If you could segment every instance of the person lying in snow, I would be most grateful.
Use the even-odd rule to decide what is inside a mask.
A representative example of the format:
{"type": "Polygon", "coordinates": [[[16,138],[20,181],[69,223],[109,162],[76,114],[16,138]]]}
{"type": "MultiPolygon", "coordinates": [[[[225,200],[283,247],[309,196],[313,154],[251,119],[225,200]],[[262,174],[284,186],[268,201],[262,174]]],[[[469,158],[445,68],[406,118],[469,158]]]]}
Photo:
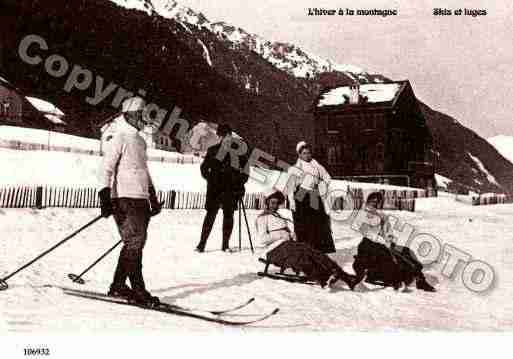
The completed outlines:
{"type": "Polygon", "coordinates": [[[358,247],[353,266],[356,276],[357,283],[361,282],[365,277],[367,282],[389,286],[393,286],[396,291],[404,284],[406,291],[411,283],[415,280],[417,289],[433,292],[436,290],[426,280],[422,271],[423,267],[414,254],[409,248],[394,244],[394,236],[388,216],[377,209],[383,206],[383,195],[379,192],[373,192],[368,196],[364,210],[366,213],[366,221],[360,225],[360,231],[364,236],[358,247]]]}
{"type": "Polygon", "coordinates": [[[289,220],[281,216],[278,212],[278,207],[285,202],[285,196],[280,192],[276,191],[267,197],[265,201],[266,209],[257,218],[256,222],[257,236],[263,246],[267,247],[265,254],[265,259],[260,260],[266,264],[264,274],[266,274],[270,264],[280,267],[280,273],[283,273],[289,267],[299,276],[301,272],[305,274],[307,279],[318,282],[323,288],[327,284],[331,285],[338,280],[344,281],[352,290],[356,283],[354,277],[346,273],[341,267],[325,254],[318,250],[312,248],[308,244],[296,241],[294,233],[291,231],[288,225],[289,220]]]}

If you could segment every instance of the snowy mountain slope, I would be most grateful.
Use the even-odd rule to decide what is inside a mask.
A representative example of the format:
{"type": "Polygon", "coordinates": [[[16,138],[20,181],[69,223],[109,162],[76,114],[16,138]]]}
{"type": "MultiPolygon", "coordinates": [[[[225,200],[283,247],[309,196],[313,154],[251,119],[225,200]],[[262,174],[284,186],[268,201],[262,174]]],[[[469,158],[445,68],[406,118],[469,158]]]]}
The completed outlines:
{"type": "Polygon", "coordinates": [[[471,158],[476,164],[479,170],[486,175],[488,182],[492,183],[500,187],[500,185],[493,175],[490,174],[490,173],[479,159],[478,157],[474,156],[469,152],[468,154],[471,158]]]}
{"type": "MultiPolygon", "coordinates": [[[[354,81],[345,73],[321,73],[321,77],[326,77],[325,83],[295,77],[277,68],[254,51],[244,48],[234,49],[230,40],[222,40],[207,28],[192,25],[193,19],[182,23],[159,16],[150,16],[145,12],[123,8],[108,0],[77,0],[73,3],[63,0],[55,0],[47,12],[48,3],[43,0],[36,0],[29,2],[11,2],[0,28],[6,35],[3,47],[12,51],[3,51],[1,75],[22,91],[55,104],[67,115],[69,133],[93,137],[98,136],[96,126],[113,113],[112,102],[115,92],[98,106],[90,106],[83,100],[85,92],[77,91],[66,92],[59,81],[41,71],[40,67],[27,67],[20,59],[16,51],[27,26],[35,33],[52,40],[52,51],[68,56],[76,54],[78,63],[104,78],[127,88],[148,90],[148,99],[163,106],[177,105],[184,109],[193,126],[203,120],[214,122],[220,118],[230,123],[234,129],[252,145],[290,163],[295,160],[295,144],[301,140],[313,141],[313,117],[309,110],[321,88],[354,81]],[[105,36],[119,32],[120,21],[124,25],[122,37],[105,36]],[[152,33],[152,37],[140,37],[141,31],[152,33]]],[[[513,192],[513,165],[502,157],[491,145],[450,117],[421,104],[435,146],[437,173],[483,192],[505,191],[489,181],[487,176],[466,153],[475,155],[491,175],[509,192],[513,192]]],[[[90,89],[88,96],[94,96],[94,89],[90,89]]]]}
{"type": "Polygon", "coordinates": [[[437,184],[438,187],[446,190],[448,189],[448,185],[452,182],[453,182],[452,180],[446,177],[439,174],[435,173],[435,177],[437,184]]]}
{"type": "MultiPolygon", "coordinates": [[[[322,73],[336,71],[345,73],[355,80],[365,82],[370,82],[371,76],[357,66],[341,64],[320,57],[289,43],[269,41],[258,35],[249,33],[243,29],[224,22],[211,22],[202,13],[181,5],[177,1],[171,0],[154,3],[154,8],[156,13],[166,18],[175,20],[186,26],[191,26],[202,29],[206,29],[216,34],[219,39],[229,42],[229,46],[235,49],[245,48],[256,53],[279,69],[299,78],[312,78],[322,73]]],[[[117,3],[121,0],[111,0],[117,3]]]]}
{"type": "MultiPolygon", "coordinates": [[[[372,87],[372,83],[380,83],[389,81],[383,76],[364,73],[362,69],[354,66],[339,65],[307,52],[292,44],[269,41],[235,26],[222,22],[211,22],[201,13],[184,6],[173,0],[169,0],[154,8],[156,13],[166,18],[175,20],[187,27],[186,36],[191,36],[190,47],[199,45],[197,52],[202,55],[206,62],[217,71],[232,78],[241,88],[260,95],[265,94],[275,98],[279,97],[281,102],[286,104],[289,110],[297,108],[308,110],[308,98],[313,99],[320,88],[351,84],[354,80],[372,87]],[[251,61],[247,55],[248,51],[265,60],[276,68],[284,71],[299,80],[307,78],[316,80],[289,84],[299,89],[306,88],[304,97],[284,98],[283,94],[291,94],[290,88],[276,88],[277,84],[284,84],[283,80],[278,80],[270,76],[268,71],[258,71],[262,66],[251,61]],[[206,33],[213,34],[233,51],[228,53],[217,45],[206,33]],[[242,59],[238,61],[233,54],[237,54],[242,59]]],[[[482,165],[465,155],[468,151],[463,151],[459,154],[456,167],[453,157],[453,144],[445,139],[441,141],[435,137],[435,143],[443,144],[435,149],[442,155],[437,159],[442,168],[442,174],[468,186],[486,191],[504,192],[504,185],[511,190],[513,183],[504,179],[507,171],[501,167],[500,161],[492,165],[486,163],[494,157],[489,154],[489,149],[484,149],[482,142],[464,145],[462,147],[474,147],[472,154],[482,165]],[[482,149],[486,154],[482,155],[482,149]]],[[[439,116],[436,111],[430,109],[423,112],[431,129],[435,128],[435,133],[443,137],[448,137],[447,128],[454,127],[457,132],[468,130],[455,119],[448,116],[439,116]]],[[[292,117],[283,115],[287,120],[292,128],[292,117]]],[[[305,128],[304,139],[313,130],[305,128]]],[[[281,120],[278,125],[282,129],[287,125],[281,120]]],[[[476,142],[476,136],[472,136],[469,141],[476,142]]],[[[308,122],[303,119],[301,128],[308,122]]],[[[276,146],[283,152],[283,146],[276,146]]],[[[456,135],[457,142],[462,137],[456,135]]],[[[295,116],[302,112],[295,111],[295,116]]]]}
{"type": "Polygon", "coordinates": [[[143,11],[147,13],[148,15],[152,15],[153,14],[155,10],[150,0],[109,0],[111,1],[118,5],[127,9],[133,9],[143,11]]]}
{"type": "Polygon", "coordinates": [[[473,131],[463,126],[460,122],[456,121],[452,117],[432,109],[419,101],[420,107],[432,135],[435,153],[436,169],[437,173],[451,179],[457,184],[461,184],[466,188],[475,192],[494,192],[498,193],[513,192],[513,164],[500,155],[492,145],[473,131]]]}
{"type": "Polygon", "coordinates": [[[487,140],[500,154],[510,162],[513,163],[513,136],[508,136],[501,135],[492,137],[487,140]]]}

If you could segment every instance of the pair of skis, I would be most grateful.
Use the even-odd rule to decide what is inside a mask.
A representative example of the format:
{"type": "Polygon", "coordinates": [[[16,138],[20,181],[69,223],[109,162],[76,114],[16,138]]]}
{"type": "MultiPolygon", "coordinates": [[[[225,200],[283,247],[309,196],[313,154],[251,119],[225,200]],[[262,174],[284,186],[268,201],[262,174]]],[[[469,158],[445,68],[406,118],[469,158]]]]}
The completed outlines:
{"type": "Polygon", "coordinates": [[[257,315],[255,318],[247,320],[236,320],[226,319],[223,315],[229,314],[245,307],[254,302],[255,298],[252,298],[240,304],[233,307],[221,310],[204,310],[191,308],[165,303],[160,303],[159,305],[150,307],[132,302],[122,298],[112,297],[102,293],[90,291],[86,291],[63,287],[59,287],[65,294],[77,297],[100,301],[113,304],[118,304],[135,307],[142,309],[155,311],[170,314],[189,317],[225,325],[238,326],[258,323],[271,317],[278,313],[279,308],[276,308],[270,312],[262,315],[257,315]]]}

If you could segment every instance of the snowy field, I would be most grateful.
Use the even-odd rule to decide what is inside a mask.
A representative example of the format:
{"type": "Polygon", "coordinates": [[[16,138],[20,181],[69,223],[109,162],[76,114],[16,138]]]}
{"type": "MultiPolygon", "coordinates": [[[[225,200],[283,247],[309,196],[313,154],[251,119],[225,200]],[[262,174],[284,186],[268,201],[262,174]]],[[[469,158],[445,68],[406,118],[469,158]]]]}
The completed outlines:
{"type": "MultiPolygon", "coordinates": [[[[440,264],[426,270],[428,281],[435,285],[439,292],[429,293],[415,290],[405,293],[365,284],[352,293],[341,283],[329,289],[262,278],[254,274],[264,266],[256,260],[263,250],[259,247],[253,255],[248,248],[248,240],[244,232],[242,240],[244,250],[240,253],[227,254],[220,251],[220,219],[216,224],[204,254],[192,251],[198,240],[204,210],[166,211],[152,219],[144,259],[144,272],[148,289],[165,302],[210,309],[222,308],[252,297],[257,297],[256,302],[236,314],[235,319],[279,307],[281,311],[274,317],[261,323],[241,328],[231,328],[230,332],[374,331],[433,330],[513,330],[513,251],[511,243],[513,205],[471,206],[457,202],[450,196],[419,200],[416,213],[394,212],[410,224],[492,265],[497,275],[495,287],[486,294],[474,294],[463,285],[459,274],[452,279],[445,278],[440,272],[440,264]]],[[[59,289],[44,287],[49,284],[101,291],[108,289],[118,254],[117,250],[86,275],[87,283],[83,286],[71,283],[67,276],[68,272],[78,274],[119,239],[112,218],[102,220],[43,259],[8,281],[11,288],[0,293],[0,331],[32,333],[66,332],[71,333],[101,331],[114,332],[152,330],[176,332],[214,332],[227,329],[216,324],[66,296],[59,289]]],[[[97,215],[98,210],[42,209],[0,209],[0,232],[3,238],[0,247],[0,275],[5,276],[97,215]]],[[[333,224],[337,251],[332,257],[351,273],[351,264],[360,236],[345,225],[333,224]]],[[[237,224],[231,239],[232,248],[238,245],[237,224]]],[[[250,211],[250,223],[254,221],[256,212],[250,211]]]]}
{"type": "MultiPolygon", "coordinates": [[[[55,151],[21,151],[13,149],[0,148],[0,168],[8,175],[0,176],[0,186],[24,186],[43,185],[77,187],[96,187],[98,180],[98,172],[101,162],[101,156],[55,151]]],[[[149,148],[147,153],[150,158],[171,158],[184,160],[180,164],[170,162],[150,161],[149,166],[154,183],[159,190],[174,190],[206,192],[206,183],[200,175],[199,162],[198,158],[192,155],[165,151],[149,148]]],[[[100,146],[100,141],[56,132],[10,126],[0,126],[0,140],[16,141],[99,152],[100,146]]],[[[281,190],[284,186],[287,180],[278,172],[252,168],[249,181],[246,186],[246,193],[268,192],[274,186],[281,190]]],[[[330,189],[334,190],[341,189],[346,190],[348,186],[371,190],[376,188],[401,190],[410,188],[388,185],[379,185],[367,183],[357,183],[337,180],[332,182],[330,189]]]]}
{"type": "MultiPolygon", "coordinates": [[[[472,206],[455,200],[454,196],[442,194],[439,198],[417,199],[416,212],[393,212],[420,231],[432,234],[444,243],[450,244],[493,266],[497,277],[495,287],[486,294],[474,294],[463,285],[460,272],[450,279],[441,274],[442,262],[426,269],[427,279],[439,289],[437,293],[413,291],[405,293],[366,284],[351,292],[341,283],[331,289],[261,278],[255,274],[264,267],[258,260],[264,250],[257,245],[256,254],[251,254],[245,229],[242,236],[243,252],[228,254],[219,251],[222,237],[219,217],[204,254],[192,251],[198,242],[204,210],[165,210],[151,221],[144,259],[144,272],[148,289],[165,302],[205,309],[215,309],[229,307],[251,297],[257,300],[232,318],[240,319],[279,307],[281,312],[269,320],[242,328],[230,328],[230,332],[273,333],[325,331],[494,330],[513,330],[513,285],[509,279],[513,276],[513,252],[511,242],[513,205],[472,206]]],[[[67,296],[54,286],[68,286],[104,292],[108,289],[118,254],[118,248],[86,275],[87,285],[80,286],[67,279],[68,272],[78,274],[120,239],[111,217],[103,219],[46,257],[9,280],[10,289],[0,293],[0,333],[63,333],[148,331],[217,333],[226,329],[217,324],[67,296]]],[[[47,208],[42,210],[28,209],[0,209],[0,276],[4,277],[99,214],[98,209],[67,209],[47,208]]],[[[83,187],[96,187],[100,157],[73,153],[0,149],[0,186],[23,185],[45,185],[83,187]]],[[[150,162],[150,170],[157,188],[205,192],[206,183],[199,174],[199,164],[183,164],[150,162]]],[[[349,272],[361,236],[346,225],[334,222],[333,227],[337,251],[332,257],[349,272]]],[[[246,187],[248,193],[267,192],[274,183],[280,185],[278,172],[267,172],[268,183],[263,183],[251,178],[246,187]]],[[[403,189],[393,186],[333,181],[332,188],[345,188],[349,185],[366,189],[376,188],[403,189]]],[[[55,145],[62,145],[70,139],[51,134],[55,145]]],[[[6,139],[27,135],[23,130],[15,134],[0,131],[6,139]]],[[[238,229],[236,224],[231,241],[232,248],[238,246],[238,229]]],[[[77,140],[69,143],[88,149],[92,143],[77,140]]],[[[248,212],[252,232],[256,234],[253,225],[257,211],[248,212]]],[[[262,176],[262,170],[252,168],[252,177],[262,176]]],[[[37,143],[37,137],[28,137],[37,143]]]]}
{"type": "MultiPolygon", "coordinates": [[[[6,175],[0,176],[0,187],[46,185],[79,188],[87,187],[92,188],[98,186],[98,172],[100,168],[102,156],[53,151],[21,151],[10,149],[0,148],[0,167],[6,175]]],[[[150,161],[149,168],[156,188],[163,191],[174,190],[197,192],[206,192],[206,181],[200,176],[200,163],[174,163],[150,161]]],[[[267,193],[272,188],[283,189],[287,180],[286,176],[277,171],[251,168],[250,178],[246,186],[246,193],[267,193]]],[[[369,192],[377,188],[396,190],[410,190],[412,188],[368,183],[359,183],[339,180],[335,180],[330,183],[330,190],[334,191],[341,190],[345,191],[349,185],[354,188],[361,188],[369,192]]]]}

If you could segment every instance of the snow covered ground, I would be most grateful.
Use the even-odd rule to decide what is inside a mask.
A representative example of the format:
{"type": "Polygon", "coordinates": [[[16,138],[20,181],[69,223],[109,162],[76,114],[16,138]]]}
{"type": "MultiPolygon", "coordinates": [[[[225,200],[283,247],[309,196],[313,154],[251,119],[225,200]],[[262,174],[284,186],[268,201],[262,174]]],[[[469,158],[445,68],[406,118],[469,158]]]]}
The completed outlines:
{"type": "MultiPolygon", "coordinates": [[[[461,270],[450,280],[440,273],[445,261],[426,269],[428,280],[437,287],[438,293],[418,292],[404,293],[365,284],[352,293],[342,283],[329,290],[318,287],[271,280],[255,275],[264,266],[257,261],[263,250],[259,248],[252,255],[245,231],[242,236],[244,252],[228,254],[219,251],[221,239],[220,218],[216,224],[205,253],[197,254],[193,250],[198,241],[204,210],[166,210],[152,220],[144,260],[144,271],[148,288],[165,302],[210,309],[223,308],[253,296],[257,298],[256,302],[236,314],[241,318],[280,307],[279,314],[265,322],[242,328],[231,328],[230,332],[272,333],[324,331],[469,330],[513,330],[513,285],[509,279],[513,274],[513,252],[508,234],[513,232],[513,223],[510,219],[513,205],[470,206],[454,200],[454,196],[441,193],[439,198],[417,199],[416,212],[393,212],[422,232],[434,235],[443,243],[450,244],[493,266],[497,276],[495,287],[486,294],[475,294],[462,285],[461,270]]],[[[74,285],[67,278],[68,273],[79,273],[120,239],[111,217],[102,220],[44,258],[9,280],[10,289],[0,293],[0,333],[63,333],[147,331],[218,333],[221,327],[215,324],[66,296],[58,289],[47,286],[74,286],[90,290],[107,291],[118,255],[118,249],[87,274],[85,287],[74,285]]],[[[97,209],[76,209],[48,208],[43,210],[27,209],[0,209],[0,277],[4,277],[96,216],[97,209]]],[[[66,186],[96,186],[99,156],[49,151],[18,151],[0,148],[0,186],[44,184],[66,186]]],[[[158,188],[203,192],[206,184],[199,175],[198,164],[175,164],[151,162],[150,169],[158,188]]],[[[332,257],[349,272],[360,236],[346,224],[333,222],[337,251],[332,257]]],[[[345,189],[348,184],[368,190],[375,187],[398,188],[391,186],[334,181],[333,187],[345,189]]],[[[247,186],[247,192],[266,192],[269,187],[251,179],[247,186]]],[[[257,211],[248,211],[251,231],[255,233],[253,225],[257,211]]],[[[231,243],[233,247],[238,245],[238,230],[236,224],[231,243]]],[[[279,172],[267,173],[271,184],[276,183],[279,172]]],[[[71,142],[86,147],[91,143],[71,142]]],[[[260,170],[253,169],[255,177],[260,170]]]]}
{"type": "MultiPolygon", "coordinates": [[[[475,294],[463,286],[460,273],[452,279],[445,278],[440,272],[441,263],[426,269],[427,278],[439,291],[430,293],[414,290],[408,294],[365,284],[352,293],[342,283],[329,290],[314,286],[277,281],[259,277],[255,273],[263,267],[257,260],[263,249],[259,248],[251,255],[247,236],[243,233],[243,252],[227,254],[220,251],[220,220],[217,221],[205,253],[199,254],[193,251],[199,236],[203,210],[167,211],[152,219],[144,259],[144,272],[148,288],[165,302],[210,309],[226,307],[253,296],[258,300],[237,314],[234,319],[279,307],[281,311],[274,317],[262,323],[241,328],[231,328],[229,332],[285,332],[324,331],[481,330],[513,330],[513,282],[513,252],[510,235],[513,231],[511,216],[513,205],[471,206],[456,202],[451,195],[419,200],[416,213],[393,212],[421,231],[432,234],[444,243],[448,243],[493,266],[497,276],[495,287],[486,294],[475,294]]],[[[112,219],[102,220],[35,264],[8,281],[11,288],[0,293],[0,332],[46,333],[111,332],[160,330],[168,332],[198,331],[211,333],[226,329],[216,324],[66,296],[59,289],[44,287],[49,284],[105,291],[110,283],[118,253],[117,250],[86,275],[87,283],[83,286],[72,284],[67,278],[68,273],[79,273],[119,239],[112,219]]],[[[42,209],[0,209],[0,229],[3,239],[0,243],[0,275],[5,276],[97,215],[98,210],[42,209]]],[[[334,224],[337,252],[331,256],[348,271],[352,273],[351,264],[360,236],[346,225],[334,224]]],[[[236,225],[231,241],[232,247],[238,244],[236,225]]],[[[253,222],[257,212],[250,211],[251,230],[254,234],[253,222]]]]}

